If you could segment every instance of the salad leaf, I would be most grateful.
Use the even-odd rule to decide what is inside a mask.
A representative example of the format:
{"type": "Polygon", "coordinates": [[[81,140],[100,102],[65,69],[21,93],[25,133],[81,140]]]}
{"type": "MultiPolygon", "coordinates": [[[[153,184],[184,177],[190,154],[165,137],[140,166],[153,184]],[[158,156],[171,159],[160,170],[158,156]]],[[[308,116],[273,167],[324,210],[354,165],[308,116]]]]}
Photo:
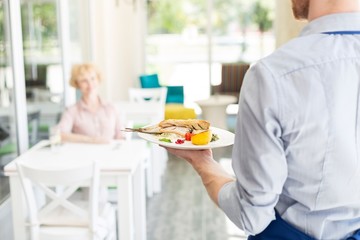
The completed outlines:
{"type": "Polygon", "coordinates": [[[218,140],[219,138],[220,137],[216,134],[212,134],[212,137],[210,142],[213,142],[218,140]]]}

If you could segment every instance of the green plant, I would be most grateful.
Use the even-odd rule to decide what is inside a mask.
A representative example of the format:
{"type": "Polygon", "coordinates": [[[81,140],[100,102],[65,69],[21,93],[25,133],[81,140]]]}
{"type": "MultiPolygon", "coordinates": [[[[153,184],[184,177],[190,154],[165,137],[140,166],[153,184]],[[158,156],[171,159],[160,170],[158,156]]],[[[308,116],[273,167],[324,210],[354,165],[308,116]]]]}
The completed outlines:
{"type": "Polygon", "coordinates": [[[180,11],[181,7],[181,1],[175,1],[164,0],[160,1],[153,1],[149,2],[148,9],[148,15],[149,23],[148,27],[150,33],[178,33],[182,30],[186,23],[185,19],[186,17],[182,11],[180,11]]]}
{"type": "Polygon", "coordinates": [[[268,7],[264,6],[261,0],[259,0],[254,3],[253,14],[253,22],[257,25],[258,29],[261,33],[263,33],[271,29],[273,24],[273,20],[270,15],[270,10],[268,7]]]}

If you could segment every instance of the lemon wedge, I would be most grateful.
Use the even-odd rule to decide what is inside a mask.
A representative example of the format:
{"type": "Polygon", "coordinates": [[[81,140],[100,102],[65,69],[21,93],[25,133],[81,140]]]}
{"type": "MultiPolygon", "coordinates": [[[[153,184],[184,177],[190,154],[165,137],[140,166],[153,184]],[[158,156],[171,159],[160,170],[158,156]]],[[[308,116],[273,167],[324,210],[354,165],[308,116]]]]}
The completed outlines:
{"type": "Polygon", "coordinates": [[[204,145],[208,144],[211,140],[212,136],[212,134],[210,130],[208,130],[206,131],[192,136],[191,139],[192,144],[197,145],[204,145]]]}

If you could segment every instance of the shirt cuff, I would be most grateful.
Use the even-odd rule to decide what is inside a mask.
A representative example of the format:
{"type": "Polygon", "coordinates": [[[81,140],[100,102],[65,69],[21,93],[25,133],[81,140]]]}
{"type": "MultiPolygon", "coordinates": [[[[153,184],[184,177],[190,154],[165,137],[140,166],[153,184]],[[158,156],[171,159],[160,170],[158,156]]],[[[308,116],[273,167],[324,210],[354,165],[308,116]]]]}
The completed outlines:
{"type": "Polygon", "coordinates": [[[226,183],[220,190],[218,196],[218,200],[219,206],[224,212],[227,216],[236,226],[242,230],[248,235],[255,235],[263,231],[275,217],[274,212],[273,206],[257,206],[241,198],[239,190],[237,186],[237,181],[226,183]]]}
{"type": "Polygon", "coordinates": [[[239,198],[236,195],[237,191],[236,190],[236,182],[229,182],[225,184],[224,184],[222,188],[220,190],[218,196],[218,200],[219,206],[224,212],[227,216],[236,226],[245,231],[243,224],[241,220],[241,207],[239,202],[239,198]]]}

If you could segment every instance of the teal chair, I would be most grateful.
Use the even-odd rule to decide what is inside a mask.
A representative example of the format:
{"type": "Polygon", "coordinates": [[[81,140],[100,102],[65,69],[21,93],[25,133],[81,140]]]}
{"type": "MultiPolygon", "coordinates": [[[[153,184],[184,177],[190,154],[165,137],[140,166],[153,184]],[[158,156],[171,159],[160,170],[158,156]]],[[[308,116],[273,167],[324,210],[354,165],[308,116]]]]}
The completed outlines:
{"type": "Polygon", "coordinates": [[[183,104],[184,102],[184,90],[183,86],[167,86],[167,92],[166,103],[176,103],[183,104]]]}
{"type": "MultiPolygon", "coordinates": [[[[167,88],[166,104],[170,103],[183,104],[184,102],[184,87],[182,86],[166,86],[167,88]]],[[[143,88],[157,88],[162,87],[159,82],[158,74],[150,74],[148,75],[142,75],[139,77],[142,89],[143,88]]]]}
{"type": "Polygon", "coordinates": [[[140,78],[141,87],[144,88],[157,88],[161,87],[161,86],[159,82],[158,75],[156,74],[152,74],[148,75],[142,75],[138,78],[140,78]]]}

